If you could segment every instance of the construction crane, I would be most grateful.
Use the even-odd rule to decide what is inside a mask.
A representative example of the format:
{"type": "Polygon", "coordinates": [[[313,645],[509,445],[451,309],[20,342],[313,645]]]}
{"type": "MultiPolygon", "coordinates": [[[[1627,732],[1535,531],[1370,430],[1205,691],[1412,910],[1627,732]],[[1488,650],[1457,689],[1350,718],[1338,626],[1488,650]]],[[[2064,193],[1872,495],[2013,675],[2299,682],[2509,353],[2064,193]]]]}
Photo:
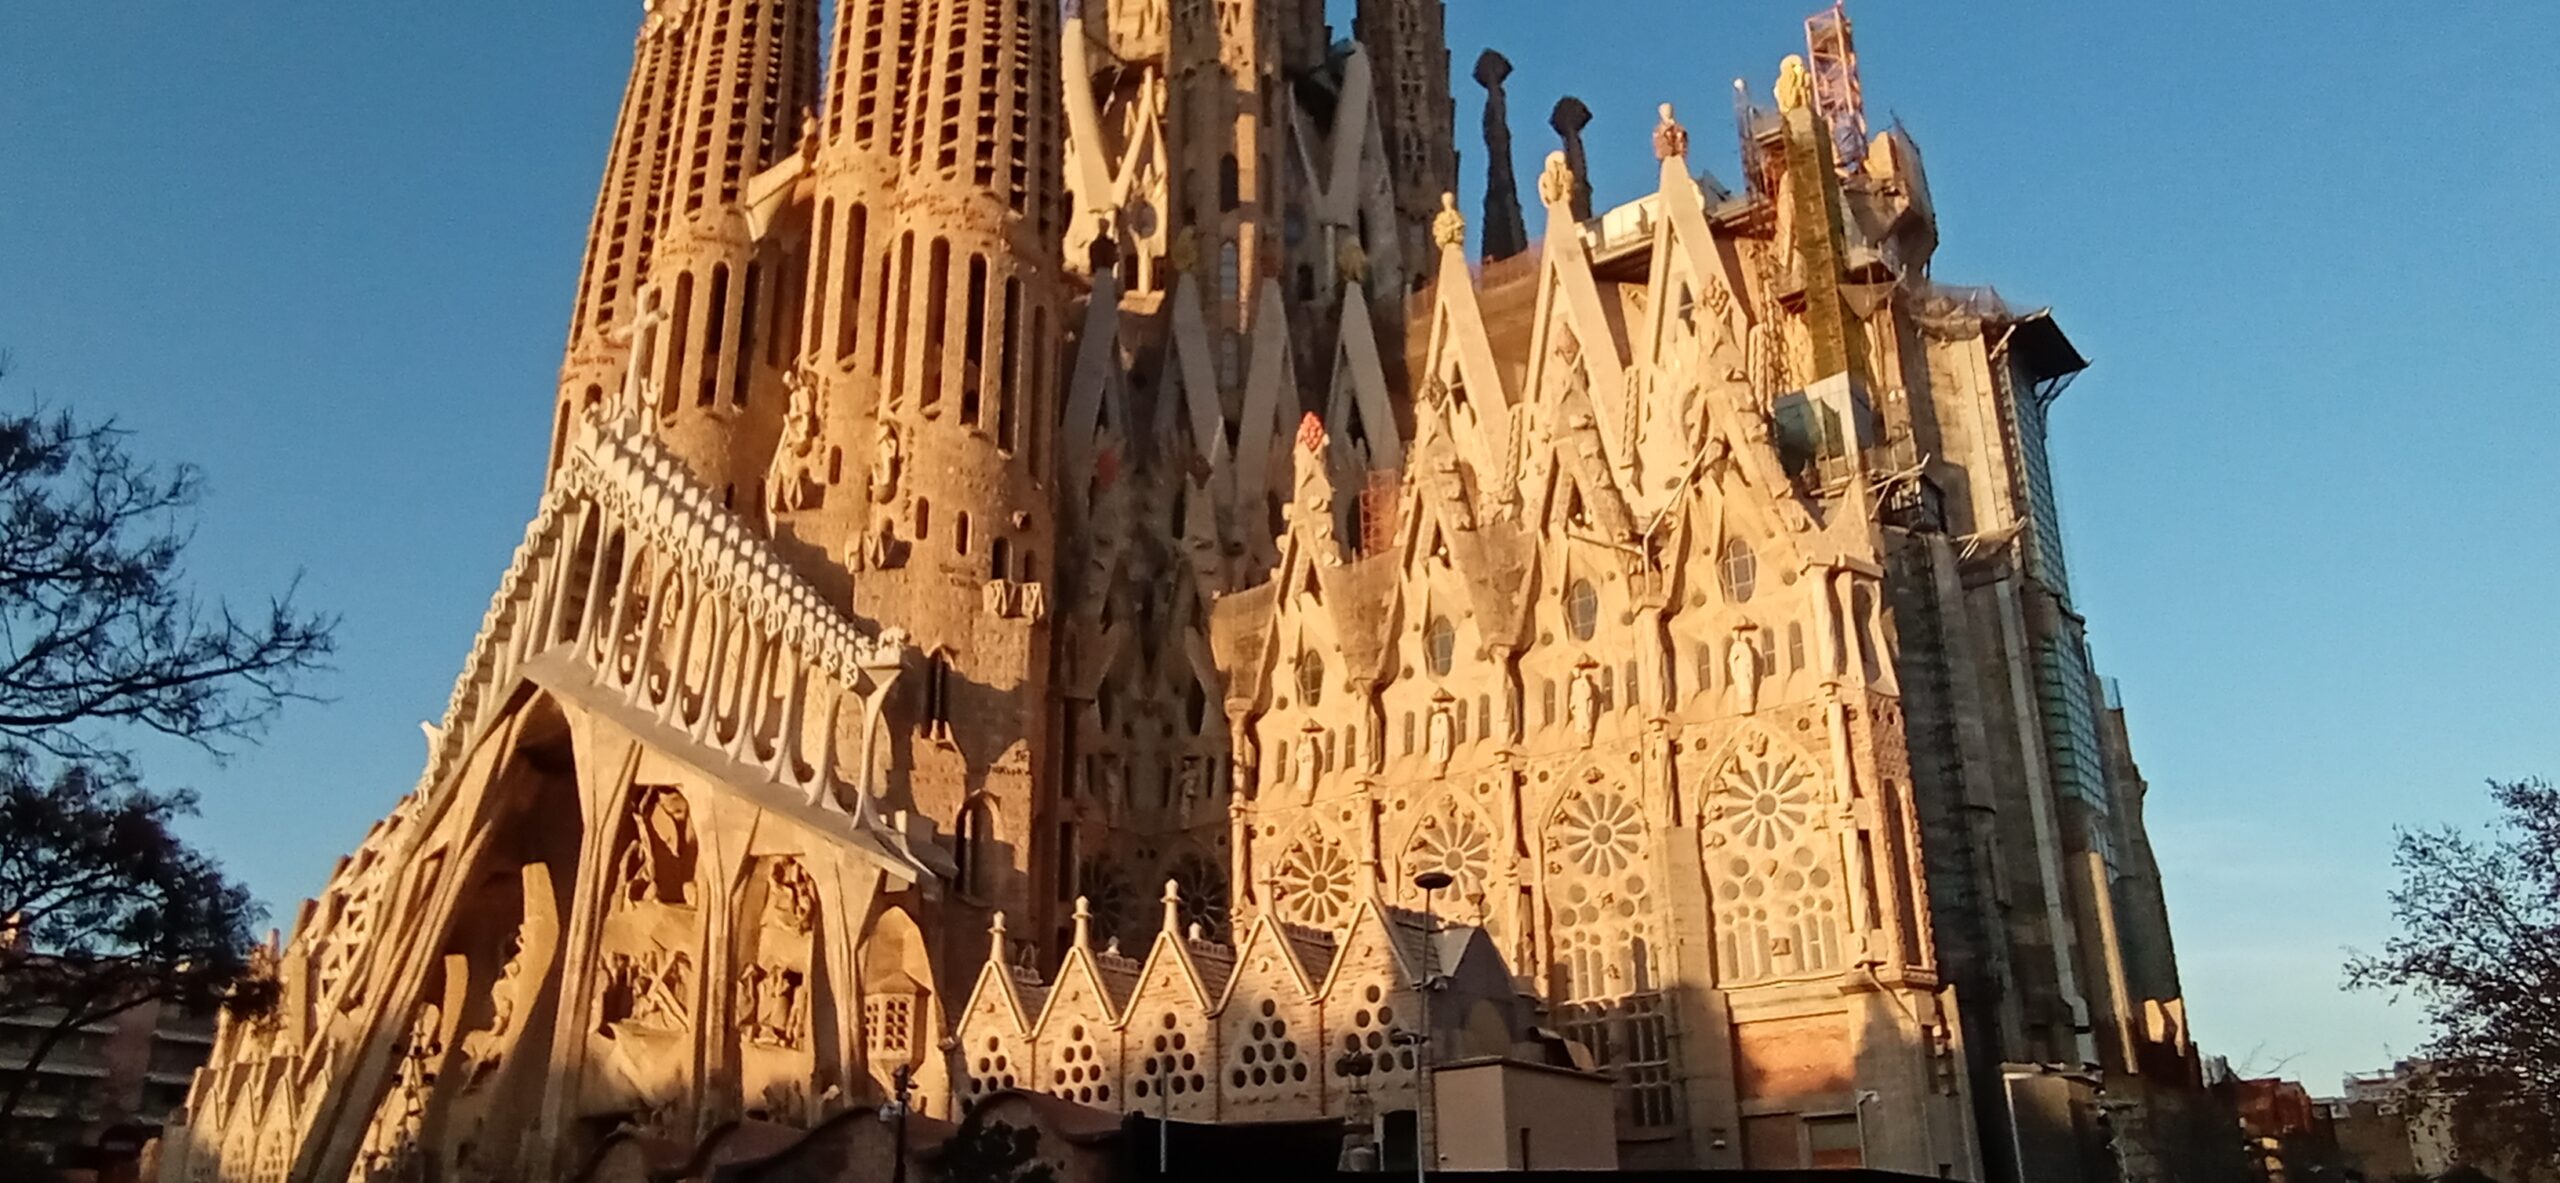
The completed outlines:
{"type": "Polygon", "coordinates": [[[1845,11],[1845,2],[1838,2],[1806,19],[1807,62],[1811,79],[1814,110],[1830,129],[1837,167],[1845,175],[1862,171],[1868,147],[1868,129],[1852,25],[1845,11]]]}

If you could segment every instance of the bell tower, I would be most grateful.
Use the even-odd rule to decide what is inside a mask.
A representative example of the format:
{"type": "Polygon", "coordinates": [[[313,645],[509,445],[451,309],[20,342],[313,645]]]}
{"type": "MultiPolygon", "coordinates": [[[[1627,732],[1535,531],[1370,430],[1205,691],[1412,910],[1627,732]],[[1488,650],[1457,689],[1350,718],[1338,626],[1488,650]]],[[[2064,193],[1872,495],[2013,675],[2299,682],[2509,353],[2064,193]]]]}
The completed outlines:
{"type": "Polygon", "coordinates": [[[734,510],[753,511],[782,421],[782,381],[788,359],[775,322],[786,292],[787,245],[781,236],[759,236],[750,223],[748,181],[793,151],[818,83],[817,0],[652,0],[646,14],[584,269],[556,431],[562,437],[578,404],[619,400],[734,510]]]}
{"type": "Polygon", "coordinates": [[[1036,935],[1072,905],[1038,869],[1074,863],[1075,834],[1052,825],[1051,567],[1058,554],[1051,440],[1063,325],[1060,19],[1055,0],[850,0],[840,12],[839,73],[826,112],[816,217],[832,225],[828,288],[809,301],[825,324],[817,366],[841,392],[827,416],[853,430],[846,453],[864,466],[863,479],[840,490],[849,503],[783,526],[836,551],[850,572],[851,613],[860,620],[904,628],[926,663],[909,701],[913,720],[890,760],[914,807],[958,837],[961,904],[1003,910],[1036,935]]]}

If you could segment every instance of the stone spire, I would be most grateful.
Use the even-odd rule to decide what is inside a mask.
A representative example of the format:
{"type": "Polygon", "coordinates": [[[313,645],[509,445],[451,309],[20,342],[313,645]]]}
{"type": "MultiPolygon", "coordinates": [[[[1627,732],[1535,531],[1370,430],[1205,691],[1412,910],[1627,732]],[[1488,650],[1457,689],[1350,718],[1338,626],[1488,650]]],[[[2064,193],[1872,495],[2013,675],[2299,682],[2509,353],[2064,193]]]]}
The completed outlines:
{"type": "Polygon", "coordinates": [[[551,461],[557,468],[574,417],[586,406],[604,403],[627,385],[630,349],[663,213],[693,22],[686,4],[652,2],[644,14],[591,228],[569,333],[551,461]]]}
{"type": "Polygon", "coordinates": [[[1527,249],[1527,233],[1519,196],[1508,116],[1505,84],[1514,67],[1500,52],[1487,48],[1475,64],[1474,79],[1487,90],[1483,129],[1486,146],[1486,183],[1482,235],[1482,257],[1489,261],[1510,257],[1527,249]]]}
{"type": "Polygon", "coordinates": [[[729,509],[750,513],[762,498],[768,463],[783,425],[783,359],[765,347],[765,323],[779,303],[774,283],[786,266],[784,243],[760,234],[747,213],[749,181],[795,151],[818,83],[817,0],[733,0],[715,5],[661,0],[659,14],[691,13],[660,179],[661,196],[643,303],[655,306],[664,323],[635,337],[649,352],[634,361],[648,405],[630,407],[729,509]]]}
{"type": "Polygon", "coordinates": [[[1439,210],[1439,195],[1455,187],[1458,178],[1444,0],[1359,0],[1354,35],[1370,50],[1375,63],[1379,116],[1395,190],[1404,260],[1411,264],[1431,257],[1429,226],[1439,210]]]}
{"type": "Polygon", "coordinates": [[[1584,134],[1593,117],[1592,111],[1577,97],[1568,95],[1558,101],[1551,114],[1550,125],[1561,137],[1566,164],[1575,180],[1570,203],[1571,215],[1578,221],[1586,221],[1593,216],[1593,204],[1584,134]]]}

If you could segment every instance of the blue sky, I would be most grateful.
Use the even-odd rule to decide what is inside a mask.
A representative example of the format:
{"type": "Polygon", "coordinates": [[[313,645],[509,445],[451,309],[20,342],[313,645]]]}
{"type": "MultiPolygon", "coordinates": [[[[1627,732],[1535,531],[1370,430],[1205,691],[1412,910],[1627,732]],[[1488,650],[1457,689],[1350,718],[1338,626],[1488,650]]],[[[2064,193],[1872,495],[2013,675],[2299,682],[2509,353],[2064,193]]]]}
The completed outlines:
{"type": "MultiPolygon", "coordinates": [[[[2557,194],[2560,8],[2519,3],[2279,5],[1869,1],[1855,8],[1874,117],[1902,117],[1922,143],[1942,220],[1941,280],[1995,283],[2018,305],[2052,305],[2096,366],[2056,409],[2054,445],[2078,598],[2105,671],[2122,679],[2174,912],[2196,1031],[2213,1049],[2323,1088],[2418,1042],[2416,1016],[2375,996],[2339,996],[2340,951],[2384,937],[2391,826],[2479,818],[2483,777],[2560,773],[2554,581],[2560,567],[2557,194]]],[[[123,0],[17,0],[0,8],[0,340],[18,362],[0,397],[47,399],[123,419],[149,453],[203,464],[215,491],[192,556],[206,590],[255,597],[302,572],[308,602],[346,615],[333,703],[295,710],[261,747],[224,764],[157,751],[157,778],[206,791],[199,836],[273,904],[279,924],[417,775],[423,742],[536,497],[564,320],[639,5],[598,0],[152,5],[123,0]]],[[[1524,177],[1550,145],[1543,114],[1568,89],[1592,106],[1593,177],[1603,205],[1641,194],[1654,104],[1679,103],[1709,165],[1730,178],[1730,80],[1745,75],[1764,93],[1811,0],[1455,0],[1449,35],[1460,79],[1486,44],[1506,51],[1524,177]]],[[[1461,81],[1459,127],[1475,204],[1480,90],[1461,81]]]]}

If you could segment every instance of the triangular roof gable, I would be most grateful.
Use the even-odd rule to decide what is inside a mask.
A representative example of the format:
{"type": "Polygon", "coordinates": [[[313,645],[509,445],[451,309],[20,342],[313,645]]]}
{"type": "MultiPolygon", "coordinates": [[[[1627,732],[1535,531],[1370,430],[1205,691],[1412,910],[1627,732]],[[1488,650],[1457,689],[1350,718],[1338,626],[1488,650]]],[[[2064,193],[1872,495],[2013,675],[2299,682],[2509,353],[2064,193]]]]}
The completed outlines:
{"type": "Polygon", "coordinates": [[[1210,995],[1184,941],[1171,930],[1160,928],[1140,971],[1126,1014],[1152,1013],[1160,1007],[1185,1008],[1213,1011],[1215,999],[1210,995]]]}
{"type": "Polygon", "coordinates": [[[959,1024],[966,1030],[983,1021],[999,1021],[1008,1025],[1005,1035],[1026,1036],[1032,1029],[1031,1018],[1017,989],[1011,970],[995,957],[990,957],[982,966],[959,1024]]]}
{"type": "Polygon", "coordinates": [[[1510,408],[1518,399],[1503,384],[1475,286],[1459,246],[1444,249],[1439,281],[1436,285],[1423,373],[1465,393],[1466,408],[1449,413],[1449,424],[1459,452],[1477,471],[1479,485],[1490,490],[1499,484],[1512,446],[1510,408]]]}
{"type": "Polygon", "coordinates": [[[1249,977],[1267,980],[1262,967],[1268,962],[1277,961],[1273,967],[1297,990],[1301,999],[1311,1000],[1319,994],[1319,983],[1299,955],[1299,951],[1279,922],[1266,912],[1256,918],[1236,948],[1236,970],[1213,1008],[1222,1014],[1249,977]]]}
{"type": "Polygon", "coordinates": [[[1529,399],[1550,388],[1548,369],[1563,362],[1557,355],[1556,332],[1560,327],[1571,333],[1591,391],[1590,401],[1605,452],[1613,469],[1630,460],[1615,454],[1626,434],[1627,374],[1613,328],[1600,297],[1580,227],[1564,204],[1550,204],[1532,348],[1522,396],[1529,399]]]}
{"type": "Polygon", "coordinates": [[[1095,963],[1093,952],[1081,940],[1070,947],[1051,985],[1033,1030],[1046,1033],[1052,1017],[1065,1013],[1073,1013],[1080,1008],[1106,1025],[1118,1025],[1123,1016],[1095,963]]]}
{"type": "Polygon", "coordinates": [[[1361,898],[1341,935],[1337,953],[1319,995],[1331,998],[1347,978],[1383,961],[1394,971],[1390,990],[1409,991],[1416,980],[1415,961],[1409,949],[1393,934],[1385,907],[1372,892],[1361,898]]]}
{"type": "MultiPolygon", "coordinates": [[[[1356,282],[1345,286],[1334,349],[1326,423],[1347,442],[1354,411],[1368,447],[1368,464],[1371,469],[1402,470],[1405,449],[1398,432],[1393,403],[1388,392],[1383,365],[1363,286],[1356,282]]],[[[1358,457],[1346,446],[1331,456],[1337,466],[1353,464],[1358,457]]]]}

